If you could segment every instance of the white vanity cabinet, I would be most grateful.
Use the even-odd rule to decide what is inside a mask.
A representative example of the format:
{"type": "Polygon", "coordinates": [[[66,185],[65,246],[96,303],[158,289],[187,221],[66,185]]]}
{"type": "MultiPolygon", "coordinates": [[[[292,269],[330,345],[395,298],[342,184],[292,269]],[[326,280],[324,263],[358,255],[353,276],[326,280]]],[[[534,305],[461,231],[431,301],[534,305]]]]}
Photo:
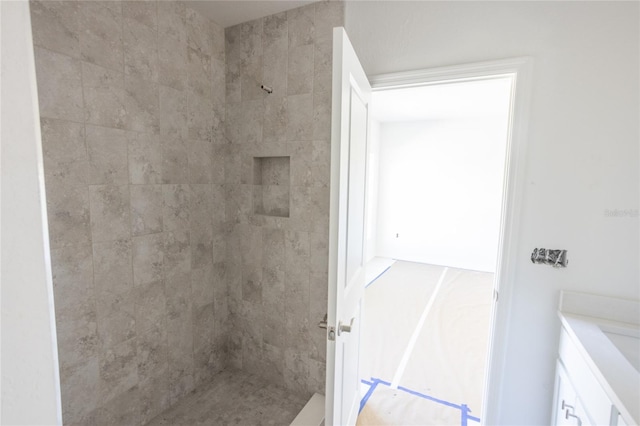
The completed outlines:
{"type": "Polygon", "coordinates": [[[563,327],[560,338],[559,357],[557,362],[554,407],[554,425],[616,425],[613,413],[617,416],[618,412],[591,371],[586,361],[563,327]]]}
{"type": "Polygon", "coordinates": [[[562,326],[560,335],[551,425],[598,425],[621,426],[640,425],[640,302],[572,292],[562,292],[559,315],[562,326]]]}
{"type": "Polygon", "coordinates": [[[552,424],[557,425],[578,425],[585,424],[584,419],[588,419],[584,411],[576,391],[571,382],[561,362],[557,361],[556,369],[555,388],[555,397],[552,424]]]}

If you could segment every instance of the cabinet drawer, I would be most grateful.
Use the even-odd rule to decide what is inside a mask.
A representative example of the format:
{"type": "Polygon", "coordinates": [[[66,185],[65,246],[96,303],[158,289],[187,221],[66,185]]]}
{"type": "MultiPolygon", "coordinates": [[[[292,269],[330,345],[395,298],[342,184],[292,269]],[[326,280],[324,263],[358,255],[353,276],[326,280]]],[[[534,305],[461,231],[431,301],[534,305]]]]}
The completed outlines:
{"type": "Polygon", "coordinates": [[[561,332],[559,353],[561,361],[576,391],[580,404],[586,411],[589,418],[589,423],[596,425],[609,425],[611,421],[612,408],[612,404],[586,362],[564,328],[561,332]]]}

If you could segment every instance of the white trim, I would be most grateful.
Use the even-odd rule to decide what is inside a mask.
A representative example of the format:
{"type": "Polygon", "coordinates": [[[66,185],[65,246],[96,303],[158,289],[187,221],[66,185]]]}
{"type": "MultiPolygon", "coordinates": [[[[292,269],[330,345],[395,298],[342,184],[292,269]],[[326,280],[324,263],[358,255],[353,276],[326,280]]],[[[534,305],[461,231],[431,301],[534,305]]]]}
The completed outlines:
{"type": "Polygon", "coordinates": [[[497,267],[494,285],[499,295],[499,302],[493,303],[484,391],[483,395],[482,424],[496,424],[500,416],[500,407],[502,399],[502,388],[512,296],[512,288],[516,277],[517,249],[520,236],[520,219],[523,203],[522,195],[525,187],[525,168],[527,132],[531,92],[532,59],[526,57],[499,60],[387,74],[370,77],[371,84],[374,91],[447,83],[457,81],[465,81],[512,75],[513,85],[506,158],[505,159],[505,179],[502,203],[502,215],[497,267]]]}
{"type": "Polygon", "coordinates": [[[449,82],[458,81],[473,80],[486,77],[499,77],[506,74],[512,74],[519,71],[527,64],[531,62],[530,58],[526,57],[515,58],[450,66],[377,75],[370,77],[371,86],[376,91],[418,86],[422,86],[430,84],[444,84],[449,82]]]}

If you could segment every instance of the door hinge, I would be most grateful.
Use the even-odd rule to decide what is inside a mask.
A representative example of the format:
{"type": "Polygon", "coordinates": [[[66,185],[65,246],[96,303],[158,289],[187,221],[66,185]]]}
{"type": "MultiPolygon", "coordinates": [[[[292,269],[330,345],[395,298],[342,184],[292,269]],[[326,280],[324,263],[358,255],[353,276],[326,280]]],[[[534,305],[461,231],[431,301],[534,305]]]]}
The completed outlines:
{"type": "Polygon", "coordinates": [[[498,291],[494,289],[494,301],[497,303],[499,299],[499,293],[498,291]]]}

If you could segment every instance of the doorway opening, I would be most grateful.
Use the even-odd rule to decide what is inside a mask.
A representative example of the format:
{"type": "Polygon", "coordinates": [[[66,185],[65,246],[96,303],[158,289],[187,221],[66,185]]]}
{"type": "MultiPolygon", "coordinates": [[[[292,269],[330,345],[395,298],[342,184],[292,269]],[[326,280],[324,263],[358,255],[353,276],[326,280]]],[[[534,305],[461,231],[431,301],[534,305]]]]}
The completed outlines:
{"type": "Polygon", "coordinates": [[[359,425],[410,424],[473,424],[483,421],[483,406],[494,317],[494,301],[497,295],[508,175],[509,148],[515,81],[515,74],[490,74],[471,78],[443,79],[408,85],[375,87],[371,100],[367,159],[366,248],[367,274],[362,321],[360,362],[361,394],[359,425]]]}

